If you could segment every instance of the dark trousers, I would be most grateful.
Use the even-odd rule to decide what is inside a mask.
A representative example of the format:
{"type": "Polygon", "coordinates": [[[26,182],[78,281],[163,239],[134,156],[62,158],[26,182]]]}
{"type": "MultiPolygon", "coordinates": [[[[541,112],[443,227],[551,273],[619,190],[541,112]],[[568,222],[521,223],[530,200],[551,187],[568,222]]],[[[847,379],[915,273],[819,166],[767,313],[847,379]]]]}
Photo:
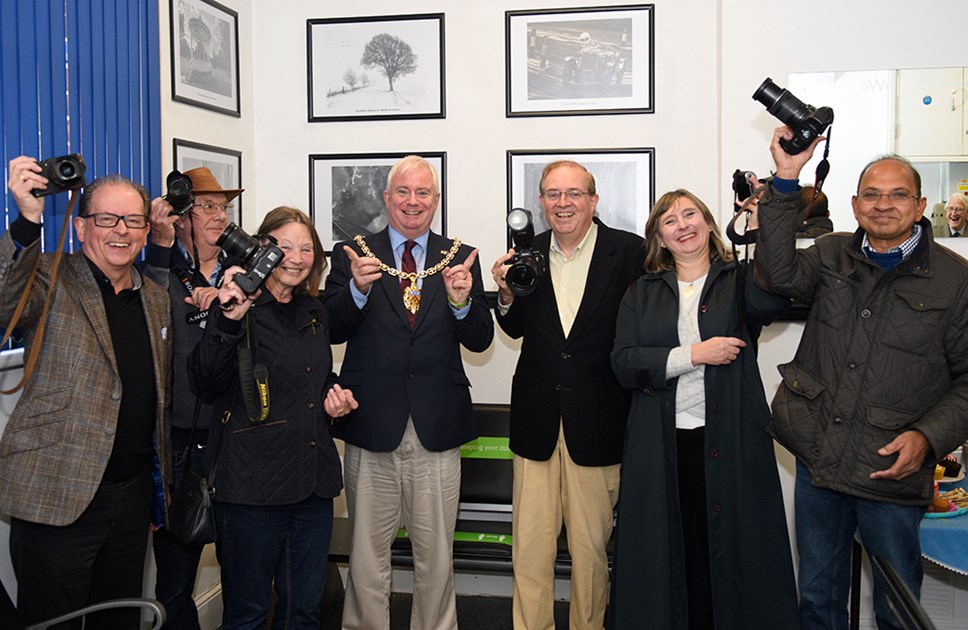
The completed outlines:
{"type": "Polygon", "coordinates": [[[714,628],[713,602],[710,573],[705,480],[705,455],[704,427],[690,430],[677,429],[677,468],[679,497],[685,558],[689,630],[705,630],[714,628]]]}
{"type": "Polygon", "coordinates": [[[215,502],[223,604],[223,630],[251,630],[265,627],[265,621],[270,612],[271,594],[274,584],[278,599],[273,615],[272,628],[290,630],[319,627],[319,607],[324,588],[325,575],[333,521],[333,500],[312,496],[296,504],[276,506],[248,506],[215,502]]]}
{"type": "MultiPolygon", "coordinates": [[[[153,547],[157,570],[155,597],[164,605],[167,612],[166,628],[181,630],[199,630],[198,614],[193,597],[198,566],[204,546],[183,543],[169,533],[167,529],[162,528],[153,533],[153,547]]],[[[174,487],[179,485],[189,444],[189,429],[173,428],[171,435],[173,457],[174,487]]],[[[200,475],[207,475],[206,441],[207,435],[196,433],[190,463],[190,469],[200,475]]]]}
{"type": "MultiPolygon", "coordinates": [[[[117,598],[141,598],[149,526],[153,502],[153,484],[150,470],[128,481],[102,483],[88,507],[74,523],[64,526],[50,526],[11,518],[10,543],[11,560],[18,583],[18,609],[23,622],[28,625],[74,611],[90,604],[117,598]]],[[[87,627],[108,630],[140,627],[141,609],[130,608],[95,613],[88,616],[87,627]]],[[[58,629],[81,628],[81,621],[58,625],[58,629]]]]}

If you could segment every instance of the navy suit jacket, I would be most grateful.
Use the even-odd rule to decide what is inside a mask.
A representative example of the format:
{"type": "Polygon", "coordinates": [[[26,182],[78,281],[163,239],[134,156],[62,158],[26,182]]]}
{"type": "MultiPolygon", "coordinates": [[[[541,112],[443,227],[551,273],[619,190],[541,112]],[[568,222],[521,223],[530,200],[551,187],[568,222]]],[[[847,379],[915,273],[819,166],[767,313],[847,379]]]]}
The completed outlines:
{"type": "MultiPolygon", "coordinates": [[[[358,309],[348,286],[352,281],[349,259],[342,247],[347,244],[362,256],[357,243],[350,241],[335,245],[323,297],[330,318],[332,344],[347,343],[339,384],[353,391],[360,407],[337,425],[334,434],[349,443],[373,451],[392,451],[400,444],[409,416],[423,446],[432,451],[450,450],[478,436],[469,390],[470,384],[463,367],[460,350],[461,345],[474,352],[486,350],[493,338],[493,320],[486,303],[479,260],[472,267],[473,280],[470,309],[462,320],[456,319],[448,300],[441,272],[423,279],[421,301],[412,332],[403,305],[399,279],[386,273],[371,286],[365,308],[358,309]]],[[[366,238],[367,246],[378,259],[390,265],[394,263],[388,229],[366,238]]],[[[429,269],[443,259],[453,242],[431,231],[428,239],[425,268],[429,269]]],[[[451,264],[461,264],[474,248],[463,243],[451,264]]]]}
{"type": "MultiPolygon", "coordinates": [[[[516,296],[506,315],[497,317],[498,325],[512,338],[523,338],[520,356],[512,383],[510,427],[510,448],[516,454],[529,459],[543,461],[549,459],[555,447],[562,423],[567,447],[574,462],[584,466],[602,466],[621,463],[625,431],[630,405],[630,394],[619,385],[611,369],[610,354],[613,346],[618,308],[628,286],[641,275],[645,251],[642,237],[627,232],[609,228],[596,219],[598,233],[581,303],[568,337],[564,335],[550,274],[542,278],[530,296],[516,296]]],[[[552,232],[546,231],[535,237],[534,248],[548,257],[552,232]]]]}

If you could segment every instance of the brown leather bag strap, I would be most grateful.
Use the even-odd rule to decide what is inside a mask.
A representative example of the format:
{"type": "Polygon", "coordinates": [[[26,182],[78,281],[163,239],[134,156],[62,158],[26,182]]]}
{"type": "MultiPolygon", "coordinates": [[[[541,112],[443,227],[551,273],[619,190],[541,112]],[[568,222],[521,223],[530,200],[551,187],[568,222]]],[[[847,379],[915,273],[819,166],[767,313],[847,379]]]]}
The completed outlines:
{"type": "MultiPolygon", "coordinates": [[[[63,253],[63,248],[66,236],[78,195],[78,190],[72,190],[67,210],[55,253],[50,275],[49,285],[45,298],[36,333],[28,356],[25,364],[23,377],[12,389],[0,390],[0,394],[7,395],[12,394],[22,389],[33,370],[38,358],[44,335],[49,308],[56,283],[58,269],[63,253]]],[[[22,295],[0,342],[0,349],[6,343],[19,321],[26,306],[40,263],[40,255],[35,261],[22,295]]]]}

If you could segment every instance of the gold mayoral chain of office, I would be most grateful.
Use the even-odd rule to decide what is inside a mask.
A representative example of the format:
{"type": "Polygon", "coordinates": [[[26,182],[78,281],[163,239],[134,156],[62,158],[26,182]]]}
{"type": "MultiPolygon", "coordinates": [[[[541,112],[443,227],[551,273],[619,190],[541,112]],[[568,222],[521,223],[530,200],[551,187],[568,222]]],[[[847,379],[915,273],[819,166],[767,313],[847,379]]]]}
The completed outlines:
{"type": "MultiPolygon", "coordinates": [[[[410,286],[403,291],[403,302],[406,310],[415,315],[419,309],[420,301],[420,290],[417,284],[417,279],[427,278],[439,272],[449,265],[459,250],[462,243],[459,238],[454,238],[451,246],[442,260],[430,268],[419,272],[406,272],[389,266],[381,261],[379,268],[384,272],[391,276],[410,280],[410,286]]],[[[362,235],[357,235],[353,238],[365,256],[371,258],[376,258],[367,245],[362,235]]]]}

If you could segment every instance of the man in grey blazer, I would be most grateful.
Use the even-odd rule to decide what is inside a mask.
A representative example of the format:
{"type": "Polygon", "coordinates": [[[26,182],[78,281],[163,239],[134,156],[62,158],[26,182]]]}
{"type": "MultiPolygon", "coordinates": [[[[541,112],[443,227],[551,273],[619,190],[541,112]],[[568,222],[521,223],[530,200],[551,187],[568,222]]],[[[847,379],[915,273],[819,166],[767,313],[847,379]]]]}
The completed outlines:
{"type": "MultiPolygon", "coordinates": [[[[8,185],[21,213],[0,240],[0,320],[5,326],[24,291],[30,295],[19,325],[27,353],[34,343],[42,343],[37,361],[0,441],[0,512],[11,516],[10,551],[18,586],[18,608],[25,624],[35,623],[99,601],[123,597],[140,597],[149,526],[165,518],[163,481],[170,479],[168,424],[171,351],[169,299],[165,291],[132,267],[147,238],[149,198],[143,187],[117,175],[102,177],[85,187],[73,225],[83,251],[64,256],[56,278],[42,342],[37,337],[41,311],[51,279],[52,254],[41,254],[39,241],[44,201],[30,192],[48,185],[35,160],[22,156],[10,161],[8,185]],[[31,271],[37,264],[37,272],[29,285],[31,271]]],[[[141,614],[136,609],[88,616],[88,628],[136,627],[141,614]]]]}

